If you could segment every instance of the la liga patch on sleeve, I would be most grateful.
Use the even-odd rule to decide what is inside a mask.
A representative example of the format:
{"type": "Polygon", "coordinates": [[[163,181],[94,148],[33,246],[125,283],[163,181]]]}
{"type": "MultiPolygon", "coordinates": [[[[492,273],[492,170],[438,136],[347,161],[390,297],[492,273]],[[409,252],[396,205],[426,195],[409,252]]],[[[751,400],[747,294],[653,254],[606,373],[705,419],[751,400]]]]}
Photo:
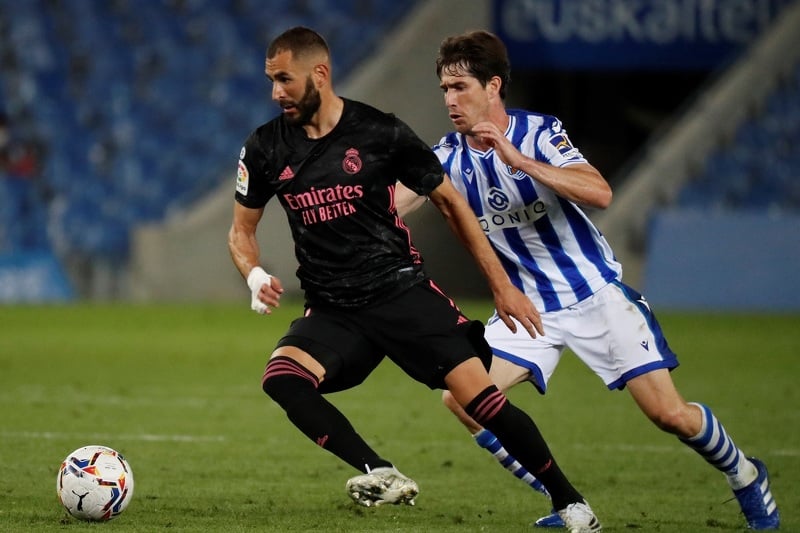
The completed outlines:
{"type": "Polygon", "coordinates": [[[249,173],[247,168],[243,161],[240,160],[238,164],[237,176],[236,185],[236,191],[243,195],[247,195],[249,187],[249,173]]]}
{"type": "Polygon", "coordinates": [[[554,135],[549,138],[550,144],[558,150],[562,157],[568,159],[578,155],[578,149],[574,148],[566,134],[562,132],[554,135]]]}

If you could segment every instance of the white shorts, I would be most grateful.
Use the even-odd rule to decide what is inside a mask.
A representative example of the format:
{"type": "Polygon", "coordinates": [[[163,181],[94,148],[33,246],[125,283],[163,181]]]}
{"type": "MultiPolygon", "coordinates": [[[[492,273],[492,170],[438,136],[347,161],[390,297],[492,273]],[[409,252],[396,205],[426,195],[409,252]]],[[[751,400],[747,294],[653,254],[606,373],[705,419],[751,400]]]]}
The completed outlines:
{"type": "Polygon", "coordinates": [[[622,389],[628,380],[656,369],[673,369],[679,364],[675,355],[668,346],[660,327],[643,296],[621,282],[612,282],[587,299],[565,309],[541,314],[545,335],[532,339],[524,328],[518,326],[516,335],[495,314],[487,324],[485,334],[495,356],[509,361],[530,371],[529,379],[543,395],[565,348],[571,349],[611,389],[622,389]]]}

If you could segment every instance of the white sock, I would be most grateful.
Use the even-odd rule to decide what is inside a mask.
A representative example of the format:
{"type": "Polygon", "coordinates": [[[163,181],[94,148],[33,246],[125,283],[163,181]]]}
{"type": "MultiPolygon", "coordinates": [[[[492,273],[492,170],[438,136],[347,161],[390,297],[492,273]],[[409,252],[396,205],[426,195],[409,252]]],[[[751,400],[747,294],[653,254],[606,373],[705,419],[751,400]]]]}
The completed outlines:
{"type": "Polygon", "coordinates": [[[736,474],[727,474],[726,477],[729,484],[733,490],[738,490],[751,484],[758,477],[758,472],[754,464],[745,458],[743,454],[740,454],[740,458],[736,474]]]}

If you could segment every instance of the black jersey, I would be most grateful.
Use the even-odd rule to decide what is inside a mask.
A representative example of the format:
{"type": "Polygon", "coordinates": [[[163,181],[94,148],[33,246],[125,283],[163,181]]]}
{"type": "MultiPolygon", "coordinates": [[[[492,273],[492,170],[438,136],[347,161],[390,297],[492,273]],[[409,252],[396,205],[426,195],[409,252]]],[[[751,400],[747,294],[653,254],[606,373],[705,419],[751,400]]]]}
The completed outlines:
{"type": "Polygon", "coordinates": [[[299,265],[297,274],[308,303],[352,307],[366,305],[393,296],[425,278],[421,256],[412,243],[408,229],[397,215],[394,203],[395,184],[398,180],[418,194],[427,195],[443,181],[442,166],[432,151],[402,120],[360,102],[344,99],[344,107],[340,121],[331,132],[319,139],[309,139],[301,126],[288,126],[281,115],[258,128],[249,136],[241,150],[235,198],[240,204],[252,208],[262,208],[275,194],[285,210],[295,244],[295,252],[299,265]]]}

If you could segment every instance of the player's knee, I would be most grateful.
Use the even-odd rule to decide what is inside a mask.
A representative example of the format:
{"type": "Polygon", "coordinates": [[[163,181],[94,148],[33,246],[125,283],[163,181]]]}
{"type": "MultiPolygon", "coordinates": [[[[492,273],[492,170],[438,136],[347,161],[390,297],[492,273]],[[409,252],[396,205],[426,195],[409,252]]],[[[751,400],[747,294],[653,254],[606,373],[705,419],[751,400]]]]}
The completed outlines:
{"type": "Polygon", "coordinates": [[[315,376],[301,365],[292,359],[285,357],[274,357],[268,362],[262,380],[262,390],[277,403],[285,407],[299,391],[305,388],[316,389],[319,383],[315,376]]]}
{"type": "Polygon", "coordinates": [[[691,422],[688,410],[682,406],[674,406],[676,407],[664,408],[652,413],[648,413],[650,420],[660,429],[665,432],[681,436],[687,433],[687,428],[691,422]]]}

